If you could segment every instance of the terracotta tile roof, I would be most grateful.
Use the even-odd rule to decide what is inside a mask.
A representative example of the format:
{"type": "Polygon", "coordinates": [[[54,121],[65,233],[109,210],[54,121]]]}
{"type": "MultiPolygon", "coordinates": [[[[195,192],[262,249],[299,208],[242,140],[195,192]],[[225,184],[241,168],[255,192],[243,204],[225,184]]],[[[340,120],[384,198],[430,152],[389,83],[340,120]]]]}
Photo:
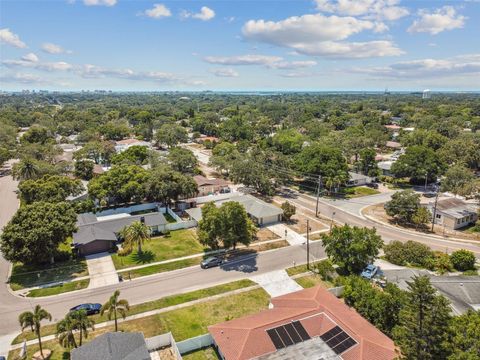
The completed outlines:
{"type": "Polygon", "coordinates": [[[388,360],[398,357],[393,341],[390,339],[357,313],[354,309],[350,308],[322,287],[318,286],[270,299],[274,309],[265,310],[253,315],[210,326],[208,329],[226,360],[246,360],[270,353],[274,353],[276,349],[265,330],[299,320],[309,335],[317,341],[324,341],[317,337],[338,325],[358,343],[340,355],[342,359],[388,360]]]}
{"type": "Polygon", "coordinates": [[[386,147],[393,148],[400,148],[401,146],[401,144],[397,142],[393,141],[387,141],[386,143],[386,147]]]}

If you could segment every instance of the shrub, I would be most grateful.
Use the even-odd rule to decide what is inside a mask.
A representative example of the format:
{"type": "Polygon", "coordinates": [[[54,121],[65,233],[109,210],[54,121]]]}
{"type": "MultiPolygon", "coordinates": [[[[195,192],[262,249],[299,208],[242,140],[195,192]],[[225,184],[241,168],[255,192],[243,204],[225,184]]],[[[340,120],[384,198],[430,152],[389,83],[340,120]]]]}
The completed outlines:
{"type": "Polygon", "coordinates": [[[435,252],[435,256],[434,261],[435,270],[441,274],[448,272],[453,270],[453,268],[449,255],[441,252],[435,252]]]}
{"type": "Polygon", "coordinates": [[[335,270],[331,261],[327,259],[320,261],[317,265],[317,270],[322,280],[327,281],[331,281],[335,272],[335,270]]]}
{"type": "Polygon", "coordinates": [[[405,243],[398,241],[394,241],[384,246],[384,250],[386,259],[390,262],[397,265],[407,265],[407,264],[415,266],[428,267],[427,265],[432,265],[428,262],[433,258],[433,253],[428,246],[414,241],[408,241],[405,243]]]}
{"type": "Polygon", "coordinates": [[[455,269],[460,271],[473,270],[475,269],[475,263],[476,259],[474,253],[470,251],[463,249],[453,252],[450,256],[450,260],[452,264],[455,269]]]}
{"type": "Polygon", "coordinates": [[[132,251],[133,250],[129,247],[124,247],[117,251],[118,256],[123,256],[121,257],[129,255],[132,251]]]}

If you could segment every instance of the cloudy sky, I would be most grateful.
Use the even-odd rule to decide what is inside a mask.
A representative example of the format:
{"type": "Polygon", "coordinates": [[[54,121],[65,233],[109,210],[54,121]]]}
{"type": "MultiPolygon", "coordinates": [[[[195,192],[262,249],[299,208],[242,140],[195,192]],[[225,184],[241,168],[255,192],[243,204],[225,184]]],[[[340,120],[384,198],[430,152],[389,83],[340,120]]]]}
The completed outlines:
{"type": "Polygon", "coordinates": [[[205,1],[79,0],[1,0],[0,8],[0,90],[37,89],[75,90],[82,89],[149,90],[382,90],[387,87],[391,90],[480,90],[480,0],[442,2],[438,0],[407,1],[395,0],[228,0],[205,1]]]}

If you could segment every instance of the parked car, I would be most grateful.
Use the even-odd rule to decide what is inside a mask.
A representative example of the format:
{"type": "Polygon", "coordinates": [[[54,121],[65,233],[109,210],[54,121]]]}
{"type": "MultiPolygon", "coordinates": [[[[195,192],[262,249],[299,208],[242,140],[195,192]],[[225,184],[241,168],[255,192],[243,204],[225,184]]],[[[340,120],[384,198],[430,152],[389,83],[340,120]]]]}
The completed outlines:
{"type": "Polygon", "coordinates": [[[425,192],[423,195],[423,196],[428,198],[432,198],[437,196],[437,192],[431,191],[427,191],[429,192],[425,192]]]}
{"type": "Polygon", "coordinates": [[[102,305],[98,303],[88,303],[84,304],[81,304],[74,307],[69,310],[72,311],[85,310],[87,314],[87,315],[91,315],[100,313],[100,308],[101,310],[102,305]]]}
{"type": "Polygon", "coordinates": [[[200,265],[202,269],[207,269],[213,267],[220,266],[223,262],[224,261],[220,258],[216,257],[210,257],[202,261],[200,265]]]}
{"type": "Polygon", "coordinates": [[[378,267],[372,264],[368,264],[365,269],[362,271],[361,276],[362,277],[366,279],[370,280],[374,277],[378,270],[378,267]]]}
{"type": "Polygon", "coordinates": [[[378,183],[372,182],[370,183],[368,183],[367,186],[374,189],[378,189],[379,187],[378,183]]]}

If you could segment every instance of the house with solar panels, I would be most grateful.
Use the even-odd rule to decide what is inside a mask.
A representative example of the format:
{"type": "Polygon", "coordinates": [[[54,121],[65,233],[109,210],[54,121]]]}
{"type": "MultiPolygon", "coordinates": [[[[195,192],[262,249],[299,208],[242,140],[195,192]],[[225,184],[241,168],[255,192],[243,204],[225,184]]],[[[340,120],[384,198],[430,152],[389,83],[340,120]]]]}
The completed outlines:
{"type": "Polygon", "coordinates": [[[291,293],[271,299],[273,308],[248,316],[208,327],[213,340],[213,344],[223,360],[245,360],[249,359],[264,360],[310,360],[314,359],[333,360],[341,359],[350,360],[390,360],[396,358],[400,355],[392,340],[376,328],[353,309],[349,307],[323,287],[319,286],[291,293]]]}

